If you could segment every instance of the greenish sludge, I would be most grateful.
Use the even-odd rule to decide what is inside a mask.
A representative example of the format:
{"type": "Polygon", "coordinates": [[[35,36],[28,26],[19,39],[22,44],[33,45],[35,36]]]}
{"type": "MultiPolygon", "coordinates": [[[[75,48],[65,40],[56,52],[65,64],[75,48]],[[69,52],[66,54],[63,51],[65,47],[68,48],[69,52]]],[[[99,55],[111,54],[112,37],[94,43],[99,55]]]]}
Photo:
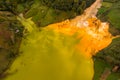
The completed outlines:
{"type": "Polygon", "coordinates": [[[27,19],[25,23],[24,19],[21,19],[22,22],[23,20],[23,25],[28,29],[30,33],[28,33],[24,40],[23,38],[23,40],[20,48],[20,52],[23,53],[15,60],[10,68],[10,69],[6,72],[11,74],[12,75],[8,75],[4,80],[43,80],[81,80],[79,79],[86,80],[91,80],[93,74],[91,74],[91,72],[93,73],[93,63],[91,59],[87,59],[82,55],[77,52],[74,47],[80,40],[76,40],[75,36],[67,36],[60,33],[57,33],[51,30],[44,29],[41,31],[37,31],[36,28],[35,24],[29,19],[27,19]],[[88,74],[87,78],[83,75],[87,75],[88,74]],[[69,41],[69,43],[66,42],[69,41]],[[35,27],[30,27],[33,26],[35,27]]]}

